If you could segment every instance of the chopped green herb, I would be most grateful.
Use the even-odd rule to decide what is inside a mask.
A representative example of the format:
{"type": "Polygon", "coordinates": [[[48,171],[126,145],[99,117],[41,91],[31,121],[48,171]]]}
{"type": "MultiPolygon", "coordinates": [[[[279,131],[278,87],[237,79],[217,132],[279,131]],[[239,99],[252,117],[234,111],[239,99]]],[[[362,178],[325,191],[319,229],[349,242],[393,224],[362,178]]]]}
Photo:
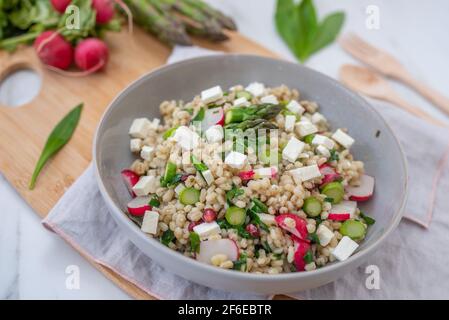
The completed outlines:
{"type": "Polygon", "coordinates": [[[241,188],[239,188],[233,184],[232,189],[226,192],[226,201],[227,199],[228,203],[232,203],[231,202],[234,198],[244,194],[244,190],[241,188]]]}
{"type": "Polygon", "coordinates": [[[329,161],[337,161],[339,160],[339,156],[338,152],[334,149],[330,150],[331,157],[330,155],[329,161]]]}
{"type": "Polygon", "coordinates": [[[326,202],[333,203],[334,199],[333,201],[333,198],[329,197],[325,197],[323,201],[326,202]]]}
{"type": "Polygon", "coordinates": [[[266,253],[271,253],[272,251],[272,250],[267,241],[263,241],[265,242],[262,242],[262,246],[266,253]]]}
{"type": "Polygon", "coordinates": [[[163,233],[161,237],[161,243],[167,246],[175,239],[175,236],[172,230],[169,229],[163,233]]]}
{"type": "Polygon", "coordinates": [[[205,115],[205,110],[202,106],[195,116],[192,120],[192,122],[195,121],[202,121],[204,119],[205,115]]]}
{"type": "Polygon", "coordinates": [[[319,244],[320,242],[318,237],[316,233],[310,233],[312,234],[308,234],[307,238],[313,243],[319,244]]]}
{"type": "Polygon", "coordinates": [[[192,252],[194,252],[199,253],[200,249],[200,239],[199,235],[195,232],[190,232],[189,236],[190,242],[190,247],[192,252]]]}
{"type": "Polygon", "coordinates": [[[363,212],[360,212],[360,215],[361,217],[368,226],[370,226],[376,223],[375,219],[365,215],[363,212]]]}
{"type": "Polygon", "coordinates": [[[190,159],[196,170],[200,172],[208,170],[208,169],[207,165],[206,165],[200,161],[192,154],[190,159]]]}
{"type": "Polygon", "coordinates": [[[233,269],[241,271],[246,271],[247,256],[245,253],[241,253],[239,259],[235,261],[234,260],[234,264],[233,269]]]}
{"type": "Polygon", "coordinates": [[[174,135],[175,131],[177,130],[179,126],[174,126],[176,127],[173,127],[169,129],[165,132],[164,132],[163,136],[162,136],[164,140],[166,140],[174,135]]]}
{"type": "Polygon", "coordinates": [[[221,219],[216,221],[220,228],[223,229],[229,229],[234,227],[232,226],[225,220],[225,219],[221,219]]]}
{"type": "Polygon", "coordinates": [[[238,227],[237,228],[238,235],[242,237],[243,238],[247,239],[251,239],[253,238],[249,232],[247,231],[246,230],[244,226],[242,225],[238,227]]]}
{"type": "Polygon", "coordinates": [[[257,213],[268,213],[268,207],[262,202],[259,199],[255,198],[251,200],[252,202],[252,204],[250,208],[256,212],[257,213]]]}
{"type": "Polygon", "coordinates": [[[283,254],[281,253],[276,253],[272,255],[273,259],[277,260],[281,260],[283,258],[283,254]]]}
{"type": "Polygon", "coordinates": [[[191,115],[193,115],[193,108],[186,108],[185,111],[186,111],[191,115]]]}
{"type": "Polygon", "coordinates": [[[150,206],[153,207],[159,207],[160,205],[160,201],[157,195],[154,195],[151,199],[149,203],[150,206]]]}
{"type": "Polygon", "coordinates": [[[306,254],[305,254],[303,259],[306,264],[312,263],[314,261],[313,256],[313,254],[311,250],[308,250],[306,254]]]}

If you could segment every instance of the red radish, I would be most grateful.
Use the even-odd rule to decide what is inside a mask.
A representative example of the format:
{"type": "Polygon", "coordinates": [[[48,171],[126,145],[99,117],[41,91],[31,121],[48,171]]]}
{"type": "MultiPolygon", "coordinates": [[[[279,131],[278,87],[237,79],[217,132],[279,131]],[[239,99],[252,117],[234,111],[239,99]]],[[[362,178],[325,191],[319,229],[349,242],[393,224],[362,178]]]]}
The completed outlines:
{"type": "Polygon", "coordinates": [[[68,6],[71,2],[73,0],[51,0],[51,3],[54,9],[60,13],[63,14],[68,6]]]}
{"type": "Polygon", "coordinates": [[[224,118],[225,116],[223,108],[219,107],[215,107],[217,108],[206,109],[204,118],[201,123],[201,129],[204,133],[210,127],[215,125],[219,125],[223,126],[224,124],[224,118]]]}
{"type": "Polygon", "coordinates": [[[109,53],[108,48],[105,43],[101,40],[96,38],[90,38],[80,41],[75,49],[75,62],[78,67],[82,70],[99,70],[103,68],[106,64],[108,60],[109,53]]]}
{"type": "Polygon", "coordinates": [[[200,251],[198,255],[197,253],[196,259],[201,262],[211,264],[211,258],[218,254],[222,254],[226,255],[229,260],[234,261],[238,260],[239,256],[239,249],[235,241],[230,239],[218,239],[214,240],[202,241],[200,244],[200,251]]]}
{"type": "Polygon", "coordinates": [[[365,201],[369,199],[370,199],[373,194],[375,181],[373,177],[366,175],[362,175],[360,179],[360,185],[356,187],[354,187],[350,186],[346,188],[346,190],[350,196],[350,199],[356,201],[365,201]]]}
{"type": "Polygon", "coordinates": [[[260,234],[259,230],[257,226],[253,224],[248,224],[245,229],[251,236],[256,238],[260,236],[260,234]]]}
{"type": "Polygon", "coordinates": [[[181,176],[181,181],[184,182],[185,182],[190,175],[191,174],[185,174],[181,176]]]}
{"type": "Polygon", "coordinates": [[[308,232],[307,229],[307,223],[305,220],[294,214],[282,214],[275,217],[275,220],[279,227],[289,232],[296,237],[301,240],[306,240],[308,232]]]}
{"type": "Polygon", "coordinates": [[[213,209],[209,208],[206,208],[204,211],[203,216],[203,220],[206,222],[211,222],[215,221],[217,217],[217,213],[213,209]]]}
{"type": "Polygon", "coordinates": [[[253,178],[255,174],[254,170],[250,170],[246,171],[243,171],[238,174],[241,179],[241,180],[245,181],[253,179],[253,178]]]}
{"type": "Polygon", "coordinates": [[[334,168],[327,164],[324,164],[319,167],[319,169],[322,176],[323,174],[323,178],[320,187],[321,187],[331,182],[338,180],[340,177],[340,175],[336,172],[334,168]]]}
{"type": "Polygon", "coordinates": [[[337,220],[342,221],[346,220],[346,218],[349,214],[349,218],[353,217],[357,208],[357,203],[354,201],[343,201],[338,204],[332,205],[332,206],[329,212],[328,218],[331,219],[330,216],[334,217],[333,218],[332,220],[337,220]],[[337,216],[343,216],[338,218],[337,216]]]}
{"type": "Polygon", "coordinates": [[[344,221],[350,219],[350,214],[348,213],[329,213],[328,218],[328,219],[336,221],[344,221]]]}
{"type": "Polygon", "coordinates": [[[114,17],[115,13],[115,8],[114,6],[115,2],[111,0],[93,0],[92,3],[92,7],[95,9],[96,13],[96,22],[99,24],[103,24],[107,23],[114,17]]]}
{"type": "Polygon", "coordinates": [[[138,216],[142,216],[144,215],[146,211],[150,211],[152,208],[149,204],[149,200],[150,202],[151,198],[147,196],[142,196],[144,197],[137,197],[133,199],[128,203],[127,207],[128,211],[131,215],[138,216]]]}
{"type": "Polygon", "coordinates": [[[34,42],[34,46],[41,61],[46,65],[60,69],[65,69],[69,68],[72,63],[73,59],[73,49],[69,42],[65,40],[62,36],[54,31],[45,31],[38,36],[34,42]]]}
{"type": "Polygon", "coordinates": [[[188,231],[191,232],[192,232],[194,227],[202,223],[202,221],[193,221],[189,223],[188,227],[188,231]]]}
{"type": "Polygon", "coordinates": [[[294,260],[297,271],[304,271],[306,263],[305,264],[304,257],[310,248],[310,244],[304,241],[299,240],[295,239],[294,242],[295,252],[294,256],[294,260]]]}
{"type": "Polygon", "coordinates": [[[139,177],[136,173],[131,170],[127,169],[123,170],[122,170],[121,174],[124,181],[128,189],[128,190],[133,197],[135,197],[135,194],[133,190],[132,189],[135,184],[139,181],[139,177]]]}

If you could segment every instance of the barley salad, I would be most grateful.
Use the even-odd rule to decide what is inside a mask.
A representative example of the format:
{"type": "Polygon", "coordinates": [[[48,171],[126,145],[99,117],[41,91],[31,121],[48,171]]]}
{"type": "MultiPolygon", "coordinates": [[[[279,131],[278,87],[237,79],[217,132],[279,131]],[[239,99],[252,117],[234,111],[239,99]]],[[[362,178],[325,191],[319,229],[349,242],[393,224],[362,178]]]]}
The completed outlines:
{"type": "Polygon", "coordinates": [[[247,86],[237,85],[224,92],[219,85],[205,90],[189,102],[165,101],[160,104],[161,119],[135,118],[129,130],[131,151],[139,158],[121,173],[133,199],[128,203],[126,214],[149,236],[157,239],[170,248],[201,262],[222,268],[239,270],[244,272],[273,274],[314,270],[334,261],[343,261],[353,254],[365,237],[368,227],[376,221],[359,210],[357,202],[369,200],[374,190],[374,178],[365,174],[363,162],[354,160],[350,150],[355,140],[342,128],[332,131],[324,115],[318,112],[318,106],[316,102],[301,100],[299,91],[283,86],[270,88],[261,83],[254,82],[247,86]]]}

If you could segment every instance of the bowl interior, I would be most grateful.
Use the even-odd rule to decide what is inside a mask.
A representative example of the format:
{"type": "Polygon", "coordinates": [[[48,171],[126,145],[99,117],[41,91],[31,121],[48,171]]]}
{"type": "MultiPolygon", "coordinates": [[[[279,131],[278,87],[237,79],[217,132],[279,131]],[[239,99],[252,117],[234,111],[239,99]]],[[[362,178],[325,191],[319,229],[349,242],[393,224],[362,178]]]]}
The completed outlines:
{"type": "MultiPolygon", "coordinates": [[[[245,85],[255,81],[262,82],[269,86],[278,86],[282,84],[299,90],[302,99],[316,101],[319,105],[319,111],[327,117],[333,130],[342,127],[348,128],[350,134],[356,141],[351,150],[355,157],[365,163],[366,172],[376,178],[376,192],[371,200],[361,205],[363,212],[377,219],[375,225],[371,227],[359,251],[376,242],[389,227],[398,222],[405,195],[406,183],[406,168],[402,152],[396,139],[381,117],[364,100],[335,81],[319,73],[296,64],[268,58],[244,55],[219,55],[192,59],[161,68],[141,78],[124,90],[113,102],[106,112],[97,132],[94,151],[99,177],[110,200],[123,211],[130,198],[120,176],[120,171],[130,166],[135,157],[130,152],[128,130],[134,118],[141,117],[159,117],[159,104],[165,100],[180,100],[189,101],[202,90],[219,84],[224,89],[237,84],[245,85]]],[[[130,220],[127,227],[140,231],[130,220]]]]}

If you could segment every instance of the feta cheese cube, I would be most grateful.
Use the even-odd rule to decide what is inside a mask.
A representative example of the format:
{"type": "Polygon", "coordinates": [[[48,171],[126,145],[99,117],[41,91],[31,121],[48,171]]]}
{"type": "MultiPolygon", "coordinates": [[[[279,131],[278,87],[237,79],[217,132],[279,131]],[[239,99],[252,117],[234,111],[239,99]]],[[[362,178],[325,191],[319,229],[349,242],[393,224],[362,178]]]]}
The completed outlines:
{"type": "Polygon", "coordinates": [[[351,219],[354,218],[356,210],[357,210],[357,202],[355,201],[350,201],[344,200],[340,202],[340,203],[332,205],[331,210],[330,208],[329,213],[334,214],[349,214],[351,219]]]}
{"type": "Polygon", "coordinates": [[[136,118],[138,119],[134,119],[129,131],[129,135],[134,138],[138,138],[143,139],[146,137],[151,126],[151,122],[146,118],[136,118]]]}
{"type": "Polygon", "coordinates": [[[241,153],[233,151],[232,151],[226,156],[225,160],[225,164],[229,165],[231,167],[236,169],[240,169],[243,168],[247,159],[247,156],[241,153]]]}
{"type": "Polygon", "coordinates": [[[141,176],[138,182],[134,185],[132,189],[136,195],[137,196],[145,196],[149,194],[150,193],[155,193],[160,184],[158,180],[155,176],[141,176]]]}
{"type": "Polygon", "coordinates": [[[315,112],[312,116],[311,118],[311,122],[314,124],[318,124],[325,123],[327,122],[326,118],[320,113],[319,112],[315,112]]]}
{"type": "Polygon", "coordinates": [[[316,178],[320,177],[321,175],[320,171],[317,165],[315,164],[313,165],[307,166],[291,170],[289,170],[294,179],[297,184],[316,178]]]}
{"type": "Polygon", "coordinates": [[[130,148],[131,152],[139,152],[141,150],[143,142],[142,139],[136,138],[130,140],[130,148]]]}
{"type": "Polygon", "coordinates": [[[299,155],[303,150],[306,144],[294,137],[291,137],[289,141],[282,151],[282,155],[283,159],[285,159],[291,162],[295,162],[297,159],[299,155]]]}
{"type": "Polygon", "coordinates": [[[237,98],[239,99],[234,100],[233,105],[234,107],[238,107],[249,106],[250,104],[246,98],[247,97],[240,97],[242,98],[237,98]]]}
{"type": "Polygon", "coordinates": [[[256,82],[254,82],[247,86],[245,90],[251,93],[253,96],[258,97],[264,94],[265,88],[264,84],[256,82]]]}
{"type": "Polygon", "coordinates": [[[189,151],[197,147],[198,147],[200,138],[198,134],[187,127],[185,126],[180,126],[176,131],[174,135],[173,134],[173,138],[181,148],[185,151],[189,151]]]}
{"type": "Polygon", "coordinates": [[[150,160],[152,155],[154,151],[154,148],[150,146],[143,146],[141,151],[140,154],[141,158],[143,158],[145,160],[150,160]]]}
{"type": "Polygon", "coordinates": [[[301,115],[305,112],[305,110],[296,100],[292,100],[286,105],[287,109],[294,113],[301,115]]]}
{"type": "Polygon", "coordinates": [[[260,213],[256,213],[259,217],[260,221],[267,225],[277,225],[276,221],[275,220],[275,216],[270,214],[260,213]]]}
{"type": "Polygon", "coordinates": [[[214,179],[214,178],[210,170],[204,170],[206,171],[202,171],[201,174],[204,179],[208,185],[211,185],[213,183],[214,179]]]}
{"type": "Polygon", "coordinates": [[[261,98],[261,102],[263,103],[272,104],[277,104],[279,103],[277,97],[273,95],[267,95],[269,96],[265,96],[261,98]]]}
{"type": "Polygon", "coordinates": [[[201,99],[203,103],[207,104],[218,100],[222,98],[223,96],[223,92],[220,86],[216,86],[211,88],[210,88],[201,92],[201,99]]]}
{"type": "Polygon", "coordinates": [[[296,116],[292,115],[287,115],[285,118],[285,129],[287,132],[291,132],[295,129],[294,128],[296,121],[296,116]]]}
{"type": "Polygon", "coordinates": [[[327,158],[329,158],[331,155],[330,151],[325,146],[321,145],[319,145],[316,149],[317,153],[327,158]]]}
{"type": "Polygon", "coordinates": [[[146,211],[142,222],[141,230],[146,233],[155,235],[157,232],[158,223],[159,217],[159,213],[154,211],[146,211]]]}
{"type": "Polygon", "coordinates": [[[340,241],[336,247],[331,251],[331,255],[340,261],[343,261],[349,258],[359,246],[357,243],[347,236],[344,236],[340,241]]]}
{"type": "Polygon", "coordinates": [[[220,233],[220,228],[217,222],[213,220],[213,222],[206,223],[206,222],[200,224],[193,227],[193,231],[197,233],[199,236],[201,240],[207,239],[209,237],[220,233]]]}
{"type": "Polygon", "coordinates": [[[254,177],[257,179],[268,177],[269,178],[274,178],[276,175],[278,171],[278,168],[274,166],[270,167],[255,169],[254,172],[254,177]]]}
{"type": "Polygon", "coordinates": [[[341,145],[347,149],[349,149],[352,145],[354,143],[354,139],[340,129],[338,129],[331,137],[341,145]]]}
{"type": "Polygon", "coordinates": [[[323,135],[317,134],[316,134],[312,140],[312,144],[317,145],[322,145],[326,147],[328,149],[333,149],[335,146],[335,142],[331,139],[323,135]]]}
{"type": "Polygon", "coordinates": [[[177,185],[174,190],[177,195],[179,196],[180,193],[186,188],[184,184],[182,183],[181,183],[177,185]]]}
{"type": "Polygon", "coordinates": [[[307,135],[316,133],[318,131],[317,127],[310,122],[302,120],[295,125],[295,126],[297,134],[302,137],[307,136],[307,135]]]}
{"type": "Polygon", "coordinates": [[[320,245],[323,246],[323,247],[328,245],[334,236],[334,233],[328,228],[325,225],[321,224],[320,224],[317,229],[316,233],[319,239],[320,245]]]}
{"type": "Polygon", "coordinates": [[[224,136],[224,131],[222,126],[218,125],[214,125],[207,129],[205,133],[206,138],[209,143],[221,142],[223,140],[224,136]]]}

